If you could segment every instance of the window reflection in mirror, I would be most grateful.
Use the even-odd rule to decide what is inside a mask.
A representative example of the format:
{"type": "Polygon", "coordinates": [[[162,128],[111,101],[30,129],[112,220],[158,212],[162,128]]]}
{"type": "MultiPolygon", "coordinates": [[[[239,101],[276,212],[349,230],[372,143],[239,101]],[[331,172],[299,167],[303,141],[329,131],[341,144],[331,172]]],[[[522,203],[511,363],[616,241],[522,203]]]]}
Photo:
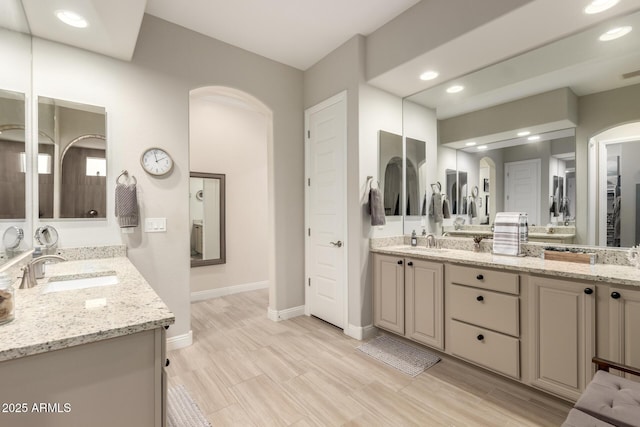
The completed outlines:
{"type": "Polygon", "coordinates": [[[106,161],[107,144],[106,139],[106,115],[105,108],[42,97],[38,98],[38,168],[39,218],[53,219],[64,218],[106,218],[106,161]]]}
{"type": "Polygon", "coordinates": [[[190,186],[191,262],[192,267],[209,265],[222,264],[226,263],[225,214],[225,174],[190,172],[190,186]]]}
{"type": "Polygon", "coordinates": [[[0,219],[25,219],[25,182],[27,168],[25,150],[25,99],[23,94],[4,90],[0,90],[0,219]]]}

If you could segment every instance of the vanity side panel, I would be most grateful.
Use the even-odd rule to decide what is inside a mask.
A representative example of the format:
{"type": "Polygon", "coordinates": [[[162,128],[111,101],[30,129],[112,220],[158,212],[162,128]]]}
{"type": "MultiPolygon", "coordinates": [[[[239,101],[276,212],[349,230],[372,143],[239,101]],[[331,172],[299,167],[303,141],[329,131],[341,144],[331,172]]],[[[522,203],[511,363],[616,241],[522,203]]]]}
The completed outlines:
{"type": "Polygon", "coordinates": [[[0,402],[13,403],[27,403],[27,413],[0,413],[0,425],[18,425],[22,427],[65,427],[79,425],[103,427],[134,425],[142,427],[162,425],[157,423],[157,401],[156,388],[158,384],[156,358],[157,351],[155,331],[151,330],[117,338],[105,340],[7,361],[0,363],[0,376],[2,383],[0,390],[0,402]],[[50,404],[48,410],[57,412],[34,412],[34,403],[38,409],[41,403],[50,404]]]}

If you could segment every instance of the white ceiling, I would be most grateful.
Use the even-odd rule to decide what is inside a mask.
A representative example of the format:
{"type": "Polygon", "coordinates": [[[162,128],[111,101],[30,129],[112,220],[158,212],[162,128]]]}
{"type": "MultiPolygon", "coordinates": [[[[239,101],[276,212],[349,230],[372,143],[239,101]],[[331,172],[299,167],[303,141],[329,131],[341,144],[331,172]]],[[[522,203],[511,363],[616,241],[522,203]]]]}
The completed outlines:
{"type": "Polygon", "coordinates": [[[368,35],[375,30],[418,2],[419,0],[254,0],[191,0],[187,2],[172,0],[148,0],[146,12],[150,14],[214,38],[302,70],[306,70],[356,34],[368,35]]]}

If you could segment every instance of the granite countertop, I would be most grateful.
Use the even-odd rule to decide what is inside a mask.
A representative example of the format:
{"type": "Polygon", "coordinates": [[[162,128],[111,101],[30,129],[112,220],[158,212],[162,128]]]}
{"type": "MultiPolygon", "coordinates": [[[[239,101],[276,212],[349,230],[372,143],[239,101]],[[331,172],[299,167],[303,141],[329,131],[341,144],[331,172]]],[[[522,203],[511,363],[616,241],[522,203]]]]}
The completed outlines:
{"type": "Polygon", "coordinates": [[[597,264],[593,265],[559,261],[546,260],[535,257],[516,257],[501,255],[496,255],[486,252],[477,252],[455,249],[427,249],[423,247],[412,247],[408,245],[393,245],[381,247],[371,248],[371,252],[385,254],[403,256],[409,256],[414,258],[463,264],[481,267],[497,268],[522,273],[542,274],[575,279],[609,283],[619,285],[636,286],[640,287],[640,270],[634,267],[610,264],[597,264]]]}
{"type": "Polygon", "coordinates": [[[8,360],[126,335],[169,325],[175,322],[175,316],[126,257],[70,261],[46,265],[46,277],[31,289],[18,289],[19,281],[15,283],[15,319],[11,322],[0,326],[0,361],[8,360]],[[45,293],[47,277],[66,276],[77,274],[85,276],[99,276],[103,273],[115,271],[119,281],[115,285],[57,292],[45,293]]]}

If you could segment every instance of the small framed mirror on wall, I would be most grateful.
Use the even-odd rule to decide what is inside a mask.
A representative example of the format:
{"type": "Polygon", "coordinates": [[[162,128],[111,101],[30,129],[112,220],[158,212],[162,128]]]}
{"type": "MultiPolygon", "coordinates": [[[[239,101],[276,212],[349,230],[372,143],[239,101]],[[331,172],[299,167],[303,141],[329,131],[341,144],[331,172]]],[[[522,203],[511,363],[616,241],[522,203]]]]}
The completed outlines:
{"type": "Polygon", "coordinates": [[[221,264],[226,263],[225,213],[225,174],[190,172],[190,213],[191,267],[221,264]]]}

